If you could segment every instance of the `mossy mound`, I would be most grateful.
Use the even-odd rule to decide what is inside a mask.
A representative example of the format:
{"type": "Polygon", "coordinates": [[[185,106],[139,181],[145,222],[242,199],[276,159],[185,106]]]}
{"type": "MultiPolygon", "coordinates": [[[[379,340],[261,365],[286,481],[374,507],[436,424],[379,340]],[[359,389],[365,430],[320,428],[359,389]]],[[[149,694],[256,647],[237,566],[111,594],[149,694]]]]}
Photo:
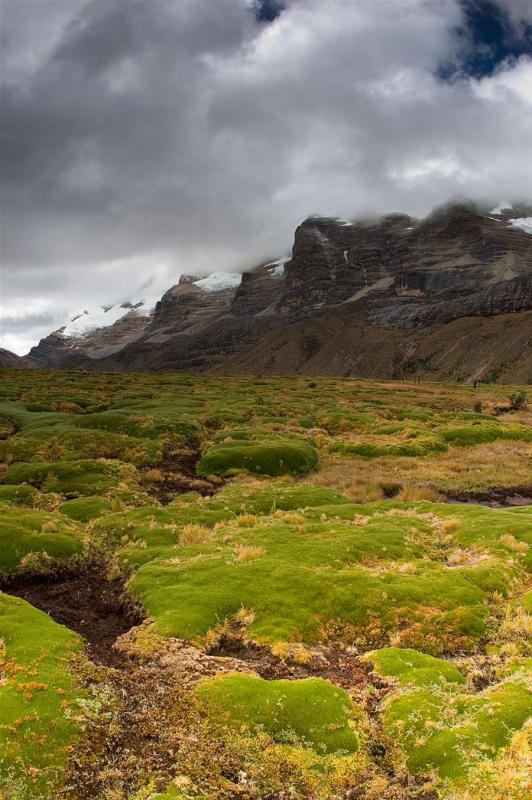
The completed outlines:
{"type": "Polygon", "coordinates": [[[129,590],[140,598],[163,634],[202,641],[209,630],[244,606],[255,613],[248,633],[260,642],[301,641],[314,642],[323,638],[383,644],[392,631],[400,635],[400,644],[436,653],[471,646],[485,631],[493,591],[504,595],[517,568],[516,552],[499,541],[500,534],[513,531],[510,546],[531,529],[527,515],[457,506],[448,524],[448,507],[424,503],[423,511],[399,504],[344,504],[310,507],[293,514],[272,509],[265,518],[254,514],[237,519],[223,493],[208,501],[196,501],[148,514],[140,510],[99,523],[99,527],[131,539],[118,553],[119,560],[127,566],[141,566],[130,581],[129,590]],[[474,544],[480,538],[485,547],[491,542],[484,531],[489,530],[494,553],[485,561],[469,563],[465,543],[474,544]],[[181,537],[181,525],[195,522],[201,529],[181,537]],[[457,553],[465,561],[456,568],[445,562],[457,553]]]}
{"type": "Polygon", "coordinates": [[[0,786],[6,793],[6,797],[21,800],[34,800],[39,797],[55,797],[62,782],[64,770],[72,743],[80,733],[78,701],[82,695],[69,668],[69,659],[82,649],[81,639],[63,626],[58,625],[46,614],[37,610],[23,600],[0,593],[0,672],[3,678],[0,685],[0,786]]]}
{"type": "Polygon", "coordinates": [[[260,441],[237,439],[214,445],[203,456],[197,466],[197,475],[204,476],[214,474],[223,476],[234,470],[244,470],[258,475],[278,476],[286,474],[304,475],[316,468],[318,461],[317,450],[310,441],[289,437],[277,437],[269,440],[260,441]]]}
{"type": "Polygon", "coordinates": [[[0,444],[0,455],[11,461],[33,462],[105,458],[126,460],[138,466],[153,464],[160,461],[162,449],[160,442],[97,430],[79,430],[66,426],[56,426],[52,428],[41,428],[13,438],[0,444]]]}
{"type": "Polygon", "coordinates": [[[178,436],[188,443],[197,443],[202,436],[202,426],[198,421],[192,418],[183,416],[172,419],[161,419],[154,415],[149,415],[133,411],[126,412],[117,410],[107,411],[107,412],[91,414],[84,417],[77,418],[74,423],[76,427],[103,430],[117,434],[125,434],[132,437],[154,439],[159,437],[178,436]]]}
{"type": "Polygon", "coordinates": [[[8,502],[16,505],[33,507],[40,495],[40,492],[34,488],[25,484],[20,485],[0,485],[0,503],[8,502]]]}
{"type": "Polygon", "coordinates": [[[244,485],[228,486],[207,502],[203,501],[202,505],[213,507],[220,505],[231,510],[235,514],[246,512],[262,515],[267,515],[277,510],[290,511],[325,506],[350,505],[350,500],[340,493],[324,486],[303,484],[292,484],[276,481],[270,481],[262,487],[256,484],[251,487],[244,485]]]}
{"type": "Polygon", "coordinates": [[[527,442],[532,441],[532,430],[525,425],[513,424],[503,424],[492,420],[486,421],[480,419],[475,424],[450,426],[441,428],[437,431],[444,441],[457,446],[463,447],[492,442],[498,440],[515,440],[527,442]]]}
{"type": "Polygon", "coordinates": [[[101,497],[81,497],[66,501],[60,505],[58,510],[65,516],[73,520],[81,522],[86,522],[103,516],[111,510],[111,503],[107,500],[101,497]]]}
{"type": "Polygon", "coordinates": [[[455,666],[445,661],[409,648],[400,648],[390,647],[376,650],[366,654],[364,658],[370,661],[376,670],[383,676],[396,678],[400,685],[431,686],[448,683],[457,684],[465,684],[465,678],[455,666]]]}
{"type": "Polygon", "coordinates": [[[7,505],[0,507],[0,574],[7,574],[17,570],[38,571],[49,571],[56,565],[74,557],[82,555],[83,550],[82,537],[72,522],[58,514],[50,514],[42,511],[14,508],[7,505]]]}
{"type": "Polygon", "coordinates": [[[9,485],[17,485],[25,483],[38,488],[44,492],[54,492],[70,495],[86,495],[103,494],[115,488],[122,482],[134,482],[136,478],[135,469],[130,465],[112,461],[86,459],[74,461],[42,463],[20,463],[9,467],[4,476],[5,483],[9,485]]]}
{"type": "Polygon", "coordinates": [[[434,689],[414,689],[388,699],[382,716],[383,728],[395,745],[397,750],[406,760],[408,768],[415,773],[427,774],[435,769],[442,779],[459,780],[465,778],[469,770],[484,759],[492,759],[509,741],[513,733],[520,729],[532,712],[532,693],[518,683],[507,682],[488,689],[478,695],[452,694],[434,689]]]}
{"type": "Polygon", "coordinates": [[[509,674],[511,680],[496,685],[476,694],[464,693],[465,678],[454,665],[411,649],[385,648],[369,653],[365,656],[382,676],[396,678],[402,688],[386,698],[382,717],[383,727],[398,757],[405,760],[409,769],[415,773],[428,774],[435,769],[441,778],[453,781],[463,779],[473,767],[484,759],[494,758],[500,749],[506,745],[514,732],[520,729],[532,711],[532,694],[522,682],[524,671],[522,662],[509,674]]]}
{"type": "MultiPolygon", "coordinates": [[[[354,440],[332,442],[329,446],[330,452],[361,456],[368,458],[409,456],[410,457],[421,457],[436,453],[443,452],[447,449],[447,444],[438,436],[425,435],[411,432],[409,436],[407,432],[393,441],[388,437],[369,436],[354,440]]],[[[394,427],[393,432],[397,432],[394,427]]]]}
{"type": "Polygon", "coordinates": [[[208,713],[226,719],[234,726],[245,726],[251,735],[258,731],[265,731],[277,742],[309,747],[322,754],[339,753],[354,753],[358,748],[358,739],[352,726],[353,706],[346,692],[325,680],[314,678],[293,681],[285,680],[268,681],[252,676],[236,674],[212,678],[201,684],[195,692],[204,703],[208,713]]]}

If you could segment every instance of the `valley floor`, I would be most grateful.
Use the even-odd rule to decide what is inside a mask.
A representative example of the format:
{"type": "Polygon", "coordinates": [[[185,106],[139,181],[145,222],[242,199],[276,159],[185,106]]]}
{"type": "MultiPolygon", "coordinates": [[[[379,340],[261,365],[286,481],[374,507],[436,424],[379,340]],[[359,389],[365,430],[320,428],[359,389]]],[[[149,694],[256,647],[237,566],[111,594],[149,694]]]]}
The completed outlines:
{"type": "Polygon", "coordinates": [[[345,379],[109,374],[9,369],[0,375],[0,800],[289,800],[477,800],[519,800],[530,795],[531,673],[532,415],[524,386],[442,384],[345,379]]]}

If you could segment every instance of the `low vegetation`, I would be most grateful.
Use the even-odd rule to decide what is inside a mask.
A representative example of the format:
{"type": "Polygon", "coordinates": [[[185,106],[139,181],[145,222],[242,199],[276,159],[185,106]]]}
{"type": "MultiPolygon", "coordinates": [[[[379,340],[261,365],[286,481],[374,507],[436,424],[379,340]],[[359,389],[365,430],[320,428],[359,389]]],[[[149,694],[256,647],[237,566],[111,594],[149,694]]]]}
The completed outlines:
{"type": "Polygon", "coordinates": [[[244,379],[181,375],[115,375],[4,370],[0,395],[0,800],[210,800],[257,799],[359,800],[522,800],[526,793],[531,703],[532,420],[524,387],[445,385],[328,379],[244,379]],[[53,588],[70,579],[78,589],[64,589],[59,607],[53,588]],[[58,607],[71,629],[53,621],[58,607]],[[114,589],[100,598],[101,583],[114,589]]]}

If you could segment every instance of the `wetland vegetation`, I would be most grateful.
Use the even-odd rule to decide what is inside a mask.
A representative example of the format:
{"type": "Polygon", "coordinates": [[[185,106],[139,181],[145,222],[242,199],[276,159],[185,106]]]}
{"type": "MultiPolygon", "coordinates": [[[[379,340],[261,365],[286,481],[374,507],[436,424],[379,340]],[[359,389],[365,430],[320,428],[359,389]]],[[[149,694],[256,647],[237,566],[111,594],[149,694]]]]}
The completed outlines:
{"type": "Polygon", "coordinates": [[[97,374],[82,372],[2,370],[0,388],[0,794],[1,800],[246,800],[325,799],[396,800],[521,800],[529,790],[531,589],[532,499],[532,412],[523,387],[312,378],[247,378],[178,374],[97,374]]]}

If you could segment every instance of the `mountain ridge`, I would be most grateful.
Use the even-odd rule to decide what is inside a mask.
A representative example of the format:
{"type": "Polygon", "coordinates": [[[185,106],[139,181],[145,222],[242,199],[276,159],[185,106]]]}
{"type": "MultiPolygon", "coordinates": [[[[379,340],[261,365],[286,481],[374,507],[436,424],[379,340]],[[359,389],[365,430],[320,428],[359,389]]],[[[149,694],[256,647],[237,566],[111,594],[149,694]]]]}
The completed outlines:
{"type": "Polygon", "coordinates": [[[532,382],[532,353],[527,330],[532,331],[532,207],[524,203],[490,208],[463,201],[438,207],[421,220],[399,213],[376,219],[348,221],[327,217],[309,217],[296,228],[291,255],[261,264],[244,273],[203,277],[184,275],[165,292],[151,313],[141,315],[132,307],[109,327],[92,330],[80,337],[65,336],[65,327],[44,338],[23,360],[26,366],[78,367],[106,370],[196,370],[282,374],[293,373],[355,375],[387,378],[415,374],[455,380],[499,379],[532,382]],[[330,352],[328,337],[333,337],[335,352],[330,352]],[[442,355],[442,347],[454,353],[452,357],[442,355]]]}

